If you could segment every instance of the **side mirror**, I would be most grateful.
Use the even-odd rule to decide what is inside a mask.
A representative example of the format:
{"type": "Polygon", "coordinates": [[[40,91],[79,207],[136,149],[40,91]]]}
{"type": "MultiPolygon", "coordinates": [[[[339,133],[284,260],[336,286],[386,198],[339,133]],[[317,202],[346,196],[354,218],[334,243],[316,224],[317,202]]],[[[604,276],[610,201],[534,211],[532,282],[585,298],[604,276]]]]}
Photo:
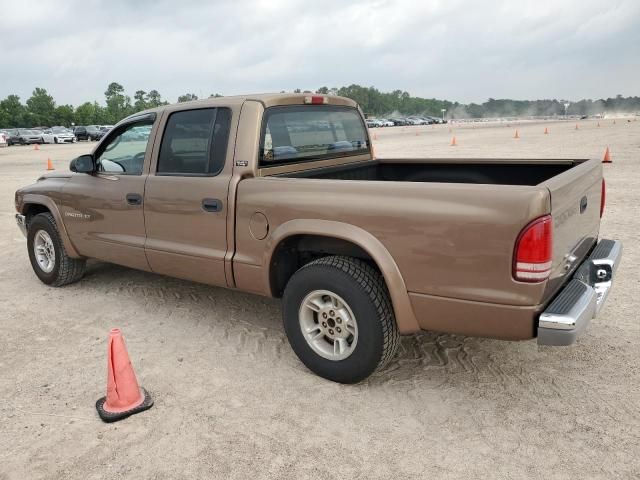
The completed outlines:
{"type": "Polygon", "coordinates": [[[72,172],[83,173],[93,173],[95,170],[95,164],[93,156],[90,154],[86,154],[78,157],[71,161],[70,165],[70,169],[72,172]]]}

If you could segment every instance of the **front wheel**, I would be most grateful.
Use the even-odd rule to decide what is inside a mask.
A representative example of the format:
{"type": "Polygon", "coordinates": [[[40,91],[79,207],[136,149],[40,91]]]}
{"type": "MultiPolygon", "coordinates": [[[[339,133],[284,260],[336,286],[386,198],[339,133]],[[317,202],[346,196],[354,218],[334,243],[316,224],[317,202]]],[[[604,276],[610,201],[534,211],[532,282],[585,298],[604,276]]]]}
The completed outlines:
{"type": "Polygon", "coordinates": [[[342,383],[357,383],[383,367],[396,353],[399,339],[391,302],[384,280],[378,271],[362,260],[341,256],[330,256],[318,259],[304,266],[295,273],[287,284],[283,298],[283,313],[284,327],[291,346],[301,361],[313,372],[327,379],[342,383]]]}
{"type": "Polygon", "coordinates": [[[75,282],[82,278],[85,268],[85,260],[72,258],[67,255],[54,218],[50,213],[42,213],[33,217],[29,223],[28,228],[27,243],[30,261],[34,272],[43,283],[53,286],[61,286],[75,282]]]}

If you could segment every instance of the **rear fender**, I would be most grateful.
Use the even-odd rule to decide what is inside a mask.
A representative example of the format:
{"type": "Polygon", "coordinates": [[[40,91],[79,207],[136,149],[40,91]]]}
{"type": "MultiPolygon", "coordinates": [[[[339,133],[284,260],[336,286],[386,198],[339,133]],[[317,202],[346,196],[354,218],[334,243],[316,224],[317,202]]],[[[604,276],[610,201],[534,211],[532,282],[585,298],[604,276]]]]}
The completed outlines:
{"type": "MultiPolygon", "coordinates": [[[[382,273],[389,291],[399,332],[405,334],[417,332],[420,328],[414,313],[403,277],[391,255],[381,242],[375,237],[361,228],[348,224],[334,221],[310,219],[298,219],[286,222],[278,227],[270,236],[263,261],[265,266],[269,265],[278,245],[287,238],[294,235],[312,235],[332,237],[351,242],[366,251],[375,262],[382,273]]],[[[270,275],[269,268],[263,268],[263,281],[265,285],[270,285],[270,275]]]]}

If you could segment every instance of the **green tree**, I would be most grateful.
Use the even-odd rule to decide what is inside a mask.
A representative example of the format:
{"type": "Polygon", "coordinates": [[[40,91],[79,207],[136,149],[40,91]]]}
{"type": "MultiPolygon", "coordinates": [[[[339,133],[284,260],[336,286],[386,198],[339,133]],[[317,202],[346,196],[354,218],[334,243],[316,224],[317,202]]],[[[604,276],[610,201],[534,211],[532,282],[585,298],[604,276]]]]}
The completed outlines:
{"type": "Polygon", "coordinates": [[[55,102],[52,96],[48,94],[46,90],[42,88],[35,88],[31,96],[27,101],[27,110],[31,117],[31,121],[35,124],[40,125],[50,125],[53,120],[53,115],[56,107],[55,102]]]}
{"type": "Polygon", "coordinates": [[[135,92],[134,97],[135,102],[134,103],[134,108],[135,112],[144,110],[148,108],[147,102],[145,98],[147,94],[144,90],[139,90],[135,92]]]}
{"type": "Polygon", "coordinates": [[[191,101],[198,100],[198,96],[192,93],[186,93],[186,94],[179,96],[177,101],[180,103],[191,101]]]}
{"type": "Polygon", "coordinates": [[[147,99],[146,97],[148,108],[155,108],[167,104],[167,102],[164,102],[160,94],[157,90],[151,90],[147,95],[147,99]]]}
{"type": "Polygon", "coordinates": [[[106,114],[103,119],[107,123],[115,123],[130,114],[132,110],[130,99],[124,92],[124,87],[116,82],[112,82],[108,86],[105,92],[106,104],[106,114]]]}
{"type": "Polygon", "coordinates": [[[94,123],[95,113],[95,107],[93,103],[89,102],[85,102],[76,108],[74,118],[75,116],[75,123],[78,125],[88,125],[94,123]]]}
{"type": "Polygon", "coordinates": [[[0,109],[3,113],[3,117],[6,119],[4,124],[0,125],[5,127],[11,127],[32,126],[25,123],[27,115],[26,107],[20,102],[20,97],[16,95],[9,95],[8,97],[0,102],[0,109]]]}
{"type": "Polygon", "coordinates": [[[55,125],[70,126],[75,121],[74,110],[72,105],[59,105],[55,110],[52,118],[51,125],[55,125]]]}

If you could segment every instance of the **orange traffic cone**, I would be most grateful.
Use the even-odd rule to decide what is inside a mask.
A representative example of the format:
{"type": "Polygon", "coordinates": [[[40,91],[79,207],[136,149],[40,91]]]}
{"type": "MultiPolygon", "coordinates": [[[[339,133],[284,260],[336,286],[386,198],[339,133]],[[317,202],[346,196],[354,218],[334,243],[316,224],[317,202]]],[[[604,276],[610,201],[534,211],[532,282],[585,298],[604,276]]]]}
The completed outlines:
{"type": "Polygon", "coordinates": [[[548,134],[549,132],[547,127],[545,127],[544,134],[548,134]]]}
{"type": "Polygon", "coordinates": [[[457,146],[457,143],[455,135],[454,137],[453,135],[450,146],[457,146]]]}
{"type": "Polygon", "coordinates": [[[602,163],[612,163],[609,147],[607,145],[603,158],[602,163]]]}
{"type": "Polygon", "coordinates": [[[34,144],[34,150],[40,150],[39,144],[35,143],[37,144],[34,144]]]}
{"type": "Polygon", "coordinates": [[[513,138],[518,139],[520,138],[517,128],[516,130],[513,138]]]}
{"type": "Polygon", "coordinates": [[[52,170],[56,170],[55,169],[52,162],[50,158],[48,158],[47,163],[47,169],[48,171],[52,170]]]}
{"type": "Polygon", "coordinates": [[[101,419],[108,423],[123,419],[131,415],[151,408],[153,401],[148,392],[139,386],[120,330],[115,328],[110,331],[108,343],[108,364],[107,395],[96,402],[96,408],[101,419]]]}

